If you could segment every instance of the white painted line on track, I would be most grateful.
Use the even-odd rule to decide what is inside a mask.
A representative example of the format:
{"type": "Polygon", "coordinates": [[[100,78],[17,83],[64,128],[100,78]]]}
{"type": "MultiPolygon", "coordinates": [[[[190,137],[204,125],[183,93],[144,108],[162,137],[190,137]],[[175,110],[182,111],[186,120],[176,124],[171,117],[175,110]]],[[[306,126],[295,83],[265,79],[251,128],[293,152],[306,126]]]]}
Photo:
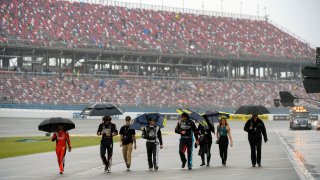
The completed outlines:
{"type": "Polygon", "coordinates": [[[305,167],[302,162],[295,159],[293,154],[293,150],[289,148],[288,144],[287,144],[279,133],[280,132],[276,132],[277,136],[278,136],[279,140],[283,146],[283,147],[287,153],[286,153],[290,161],[297,173],[300,178],[300,179],[307,180],[314,180],[314,179],[305,167]]]}

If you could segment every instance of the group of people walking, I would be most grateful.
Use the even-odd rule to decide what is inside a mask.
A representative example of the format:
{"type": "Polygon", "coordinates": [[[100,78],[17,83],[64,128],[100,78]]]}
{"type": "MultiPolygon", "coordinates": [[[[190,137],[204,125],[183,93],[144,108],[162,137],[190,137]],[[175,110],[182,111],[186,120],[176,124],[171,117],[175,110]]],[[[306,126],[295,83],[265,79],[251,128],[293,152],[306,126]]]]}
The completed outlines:
{"type": "MultiPolygon", "coordinates": [[[[181,115],[181,121],[178,122],[174,132],[181,135],[180,140],[179,148],[179,152],[182,164],[182,168],[185,168],[187,162],[188,170],[192,170],[192,155],[194,140],[195,142],[195,147],[200,146],[198,154],[201,158],[202,162],[200,166],[206,165],[208,167],[210,166],[211,154],[211,147],[213,142],[212,133],[216,134],[215,133],[215,129],[213,124],[209,122],[208,118],[206,116],[202,116],[206,119],[207,127],[200,123],[197,128],[195,124],[186,112],[181,115]],[[185,151],[187,151],[187,159],[185,156],[185,151]],[[207,161],[205,163],[205,157],[207,161]]],[[[229,139],[231,142],[231,147],[233,143],[230,128],[225,117],[221,117],[217,129],[217,133],[216,135],[217,139],[216,143],[219,144],[220,156],[222,161],[222,165],[226,166],[227,155],[229,143],[229,139]]]]}
{"type": "MultiPolygon", "coordinates": [[[[192,157],[193,147],[199,147],[198,155],[200,156],[202,161],[200,165],[210,167],[211,153],[211,148],[213,141],[212,132],[216,137],[216,142],[219,146],[219,152],[222,165],[225,166],[227,161],[228,150],[228,146],[233,146],[233,140],[231,134],[231,129],[225,117],[221,117],[217,128],[215,129],[213,124],[209,122],[208,117],[203,116],[206,121],[206,125],[199,123],[198,128],[196,125],[190,118],[187,113],[182,113],[181,118],[175,128],[175,133],[180,134],[179,147],[179,153],[182,165],[180,166],[184,169],[187,165],[188,170],[192,170],[192,157]]],[[[131,156],[133,149],[137,149],[135,129],[130,129],[131,116],[125,117],[125,124],[121,127],[119,133],[115,124],[111,122],[112,118],[109,116],[105,116],[102,118],[103,122],[98,126],[97,135],[102,137],[100,147],[100,156],[105,167],[104,170],[110,172],[112,163],[113,149],[113,137],[120,134],[120,144],[127,171],[130,171],[131,163],[131,156]]],[[[153,170],[157,171],[159,167],[158,157],[159,153],[159,149],[163,149],[163,144],[162,135],[160,127],[156,125],[156,119],[148,119],[148,125],[142,129],[142,138],[146,140],[147,159],[149,170],[153,170]]],[[[248,132],[248,138],[251,150],[251,155],[252,167],[258,166],[261,167],[261,155],[262,135],[266,143],[268,140],[266,130],[263,121],[258,118],[258,115],[253,115],[245,124],[244,131],[248,132]]],[[[63,174],[64,170],[64,158],[68,144],[69,153],[71,150],[71,144],[68,132],[64,131],[62,125],[59,125],[56,132],[52,135],[52,141],[56,141],[56,152],[59,166],[60,174],[63,174]]]]}

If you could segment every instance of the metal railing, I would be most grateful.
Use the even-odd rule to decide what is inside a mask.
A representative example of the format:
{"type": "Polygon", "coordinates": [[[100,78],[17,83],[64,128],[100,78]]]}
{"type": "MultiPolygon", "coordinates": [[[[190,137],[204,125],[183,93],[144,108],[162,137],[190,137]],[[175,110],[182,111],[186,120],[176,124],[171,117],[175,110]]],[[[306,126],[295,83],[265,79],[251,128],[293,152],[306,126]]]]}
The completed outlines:
{"type": "MultiPolygon", "coordinates": [[[[299,78],[295,80],[277,79],[274,80],[270,79],[253,78],[243,79],[239,79],[233,78],[235,79],[225,78],[218,78],[202,76],[179,75],[179,76],[154,76],[132,75],[121,75],[99,74],[94,73],[90,74],[81,73],[77,74],[71,73],[62,73],[64,74],[63,78],[79,79],[79,80],[84,79],[88,79],[95,80],[99,79],[122,80],[120,79],[129,80],[138,80],[161,81],[170,81],[168,80],[175,81],[205,81],[209,82],[216,81],[240,82],[277,82],[286,83],[284,82],[295,83],[300,82],[299,78]]],[[[26,78],[61,78],[61,73],[51,72],[28,72],[8,71],[2,70],[2,72],[0,68],[0,80],[3,79],[15,77],[26,78]]]]}
{"type": "Polygon", "coordinates": [[[110,51],[118,52],[135,53],[153,53],[161,55],[176,55],[185,56],[183,55],[192,56],[208,56],[212,58],[228,58],[239,59],[243,58],[264,59],[268,58],[273,59],[284,59],[307,60],[314,60],[316,57],[310,57],[296,56],[289,58],[285,55],[278,55],[270,56],[262,53],[259,57],[253,57],[245,53],[241,54],[236,54],[226,51],[225,51],[223,55],[219,55],[214,52],[210,50],[203,50],[196,48],[192,50],[172,49],[167,50],[148,48],[141,48],[135,47],[110,45],[111,46],[102,46],[95,44],[83,43],[79,44],[71,43],[41,41],[37,40],[32,42],[25,39],[5,39],[5,43],[0,41],[0,46],[22,47],[29,48],[61,48],[64,50],[77,50],[81,49],[86,50],[99,50],[107,52],[110,51]]]}
{"type": "Polygon", "coordinates": [[[83,3],[98,4],[110,6],[115,6],[124,7],[130,9],[144,9],[158,11],[164,11],[178,13],[183,13],[200,15],[215,16],[222,17],[237,18],[254,20],[258,20],[263,21],[267,19],[263,16],[259,16],[242,14],[231,13],[212,11],[208,11],[197,9],[192,9],[184,8],[174,7],[159,5],[146,4],[134,3],[125,2],[113,0],[59,0],[62,1],[67,1],[72,3],[74,2],[83,3]]]}
{"type": "Polygon", "coordinates": [[[276,23],[276,22],[272,20],[268,20],[268,24],[269,23],[273,25],[282,31],[286,33],[300,41],[308,45],[312,48],[315,49],[316,47],[317,46],[313,44],[300,36],[294,33],[278,23],[276,23]]]}

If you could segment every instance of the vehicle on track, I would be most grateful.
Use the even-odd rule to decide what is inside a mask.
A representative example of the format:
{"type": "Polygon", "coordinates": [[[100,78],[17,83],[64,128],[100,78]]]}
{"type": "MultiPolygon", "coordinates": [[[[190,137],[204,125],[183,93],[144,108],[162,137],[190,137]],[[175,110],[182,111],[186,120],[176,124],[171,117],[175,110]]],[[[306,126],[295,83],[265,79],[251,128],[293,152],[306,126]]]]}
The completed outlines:
{"type": "Polygon", "coordinates": [[[290,118],[290,129],[294,130],[298,129],[302,129],[311,130],[312,128],[311,120],[311,116],[309,112],[305,107],[301,106],[296,106],[291,108],[289,116],[290,118]]]}

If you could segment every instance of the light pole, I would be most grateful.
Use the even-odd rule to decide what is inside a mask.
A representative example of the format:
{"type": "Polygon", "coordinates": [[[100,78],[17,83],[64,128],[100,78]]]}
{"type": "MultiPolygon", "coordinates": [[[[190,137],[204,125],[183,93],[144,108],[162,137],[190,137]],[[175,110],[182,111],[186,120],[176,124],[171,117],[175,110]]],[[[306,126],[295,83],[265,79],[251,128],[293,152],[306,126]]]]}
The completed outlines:
{"type": "Polygon", "coordinates": [[[221,7],[222,17],[223,15],[223,0],[221,0],[221,7]]]}
{"type": "Polygon", "coordinates": [[[162,10],[163,12],[164,4],[163,0],[162,1],[162,10]]]}
{"type": "Polygon", "coordinates": [[[204,0],[202,0],[202,5],[203,15],[204,13],[204,0]]]}
{"type": "Polygon", "coordinates": [[[265,20],[268,21],[267,9],[268,8],[264,7],[265,15],[265,20]]]}
{"type": "Polygon", "coordinates": [[[182,4],[183,12],[184,14],[184,0],[182,0],[182,4]]]}

